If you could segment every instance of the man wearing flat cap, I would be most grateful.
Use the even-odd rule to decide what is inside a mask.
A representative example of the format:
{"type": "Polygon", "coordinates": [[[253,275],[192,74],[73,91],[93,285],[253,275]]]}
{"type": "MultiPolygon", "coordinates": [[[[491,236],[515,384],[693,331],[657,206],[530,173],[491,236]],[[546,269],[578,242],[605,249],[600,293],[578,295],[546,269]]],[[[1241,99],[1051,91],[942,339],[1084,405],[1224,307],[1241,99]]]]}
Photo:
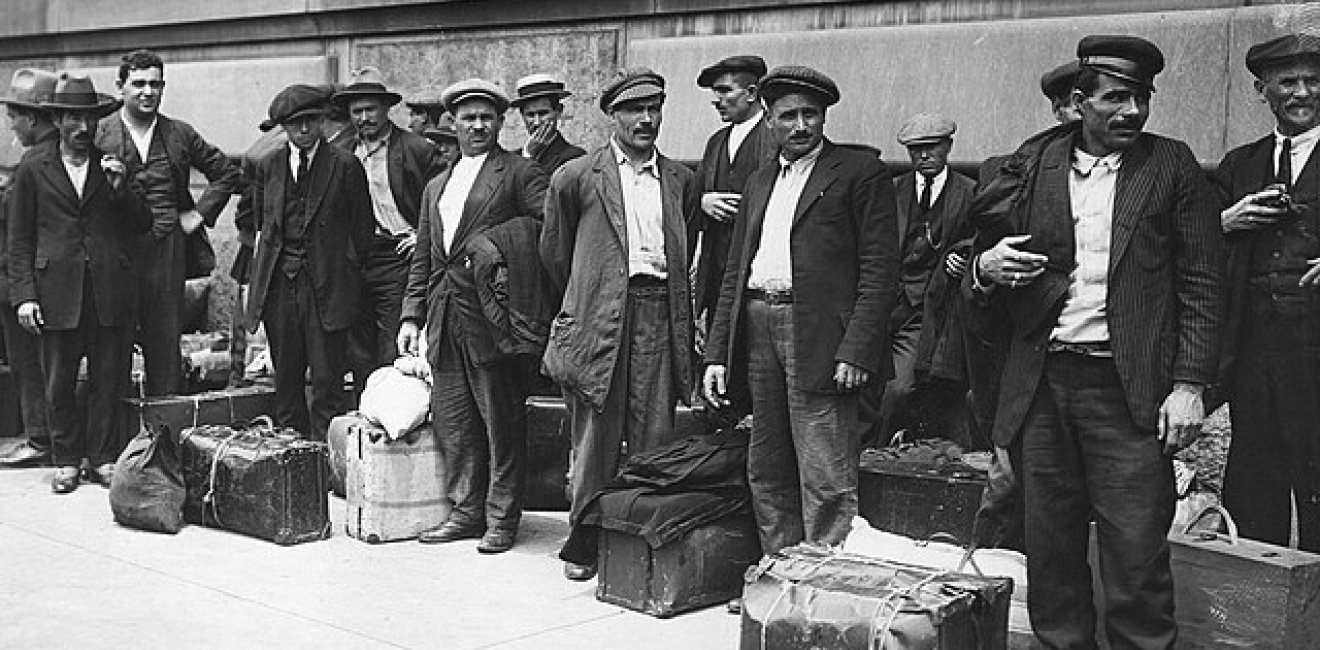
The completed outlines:
{"type": "Polygon", "coordinates": [[[426,94],[421,94],[409,98],[402,103],[409,109],[409,117],[408,126],[409,130],[420,135],[428,128],[438,126],[441,115],[446,113],[438,95],[426,94]]]}
{"type": "Polygon", "coordinates": [[[779,146],[777,162],[762,166],[748,179],[735,221],[729,258],[705,354],[704,396],[716,408],[728,408],[732,382],[749,385],[753,418],[748,458],[748,476],[762,547],[767,554],[801,542],[833,545],[843,542],[857,513],[858,392],[870,383],[888,381],[893,372],[885,334],[898,285],[898,244],[894,187],[888,169],[873,155],[836,146],[823,135],[827,109],[841,98],[835,82],[814,68],[793,65],[776,68],[760,81],[770,134],[779,146]]]}
{"type": "Polygon", "coordinates": [[[441,99],[453,117],[463,158],[428,184],[422,196],[417,250],[412,259],[397,344],[401,354],[418,355],[420,329],[426,327],[428,357],[434,380],[431,402],[432,418],[446,465],[447,493],[454,505],[447,521],[419,536],[422,543],[442,543],[478,537],[477,552],[490,554],[508,551],[514,545],[522,511],[524,481],[526,360],[497,346],[493,326],[485,315],[474,269],[472,242],[480,234],[518,217],[542,219],[547,175],[535,163],[500,147],[498,140],[510,101],[504,91],[490,81],[468,78],[444,89],[441,99]]]}
{"type": "Polygon", "coordinates": [[[697,86],[711,90],[713,104],[722,122],[729,124],[718,130],[708,139],[697,173],[702,186],[702,218],[700,223],[701,243],[695,282],[695,302],[697,316],[704,318],[707,331],[713,318],[729,250],[733,222],[746,181],[757,168],[773,161],[777,152],[777,145],[766,128],[758,84],[767,71],[765,62],[758,56],[740,55],[726,58],[703,69],[697,79],[697,86]]]}
{"type": "Polygon", "coordinates": [[[323,89],[295,83],[279,92],[269,105],[269,122],[284,128],[289,145],[276,148],[258,159],[251,185],[253,220],[259,237],[253,262],[246,317],[249,330],[264,322],[275,367],[276,418],[280,425],[292,428],[313,440],[324,441],[330,419],[350,409],[343,391],[343,376],[348,369],[347,348],[348,331],[360,318],[362,299],[361,258],[370,249],[374,225],[368,182],[362,166],[353,155],[324,141],[322,126],[326,98],[323,89]],[[312,382],[310,405],[304,391],[308,371],[312,382]]]}
{"type": "Polygon", "coordinates": [[[369,247],[359,252],[363,272],[364,300],[362,317],[350,334],[350,365],[353,370],[355,391],[360,395],[368,375],[377,368],[390,364],[398,355],[396,344],[402,302],[411,259],[417,242],[417,228],[421,196],[427,183],[446,168],[436,148],[421,135],[396,127],[389,117],[390,107],[398,103],[402,96],[388,90],[378,69],[368,66],[356,72],[350,84],[333,95],[332,103],[347,110],[357,136],[349,142],[349,150],[359,161],[366,172],[375,226],[369,247]]]}
{"type": "MultiPolygon", "coordinates": [[[[27,332],[18,322],[16,312],[9,307],[9,280],[4,270],[8,265],[9,250],[7,234],[8,212],[6,205],[9,178],[5,177],[0,192],[0,324],[3,328],[5,357],[16,389],[24,436],[20,443],[8,448],[0,458],[0,467],[22,467],[41,464],[49,459],[50,447],[44,377],[40,356],[40,339],[27,332]]],[[[41,102],[50,100],[59,76],[49,71],[25,68],[14,71],[8,97],[0,98],[0,103],[5,105],[10,126],[19,142],[25,149],[22,160],[39,145],[59,141],[59,134],[48,112],[40,107],[41,102]]]]}
{"type": "MultiPolygon", "coordinates": [[[[586,156],[567,163],[554,177],[546,204],[546,221],[540,241],[541,259],[549,277],[563,297],[544,356],[543,369],[565,392],[572,422],[571,523],[578,524],[589,499],[615,476],[626,454],[642,453],[674,441],[675,404],[691,395],[693,332],[688,270],[695,238],[689,229],[699,207],[698,185],[689,169],[659,153],[655,144],[662,121],[665,80],[648,68],[635,68],[622,71],[603,90],[599,105],[611,122],[610,142],[586,156]]],[[[566,578],[587,581],[596,573],[598,548],[591,542],[586,547],[561,549],[566,578]]]]}
{"type": "Polygon", "coordinates": [[[87,459],[90,479],[108,487],[114,471],[114,462],[126,441],[113,439],[111,425],[117,401],[126,391],[130,368],[136,284],[129,254],[132,239],[149,228],[153,217],[138,195],[136,166],[99,151],[93,144],[99,119],[117,108],[116,100],[96,91],[90,78],[62,73],[50,97],[39,105],[50,113],[59,132],[58,141],[45,140],[27,153],[15,173],[7,205],[8,211],[10,302],[22,327],[40,340],[55,475],[51,486],[55,493],[72,492],[79,484],[79,466],[87,459]],[[86,357],[89,393],[85,412],[79,415],[75,392],[80,363],[86,357]],[[74,425],[81,418],[86,426],[74,425]]]}
{"type": "Polygon", "coordinates": [[[444,161],[446,168],[453,166],[462,155],[454,125],[453,117],[446,111],[439,118],[436,126],[428,126],[421,133],[439,149],[441,159],[444,161]]]}
{"type": "Polygon", "coordinates": [[[517,96],[511,101],[511,105],[519,110],[529,137],[521,152],[523,156],[536,162],[549,176],[567,161],[586,155],[585,150],[567,142],[558,128],[563,112],[563,99],[573,94],[565,89],[564,83],[547,74],[539,73],[522,77],[516,83],[517,96]]]}
{"type": "Polygon", "coordinates": [[[123,103],[122,110],[105,118],[97,131],[97,148],[145,170],[143,197],[154,214],[152,230],[138,239],[133,256],[138,263],[138,340],[144,356],[145,395],[169,395],[181,392],[182,364],[179,342],[183,324],[183,301],[186,276],[205,277],[215,265],[206,229],[213,226],[241,181],[239,168],[187,123],[160,113],[165,86],[163,59],[151,50],[135,50],[122,56],[117,83],[123,103]],[[189,187],[193,168],[202,173],[209,183],[196,201],[189,187]]]}
{"type": "Polygon", "coordinates": [[[996,446],[1019,449],[1024,482],[1030,614],[1038,640],[1052,648],[1093,648],[1097,623],[1087,551],[1090,522],[1094,518],[1106,604],[1103,614],[1109,642],[1117,647],[1172,648],[1176,635],[1168,530],[1172,521],[1175,499],[1171,455],[1196,440],[1204,415],[1203,389],[1216,379],[1221,314],[1219,208],[1203,171],[1187,144],[1144,132],[1155,75],[1164,68],[1164,56],[1153,43],[1133,36],[1087,36],[1078,44],[1079,67],[1072,96],[1082,120],[1034,135],[1014,155],[1014,160],[976,196],[970,218],[977,229],[973,262],[965,280],[972,321],[995,323],[1009,332],[992,435],[996,446]],[[1023,191],[1028,201],[1007,199],[1023,191]]]}
{"type": "Polygon", "coordinates": [[[1320,134],[1320,40],[1291,33],[1249,48],[1245,65],[1256,76],[1255,89],[1275,118],[1275,132],[1227,153],[1214,175],[1222,200],[1221,224],[1228,250],[1226,303],[1228,315],[1220,386],[1231,406],[1233,433],[1224,482],[1224,502],[1235,517],[1243,536],[1286,546],[1290,538],[1291,506],[1295,502],[1300,549],[1320,553],[1320,243],[1314,234],[1320,230],[1320,161],[1314,153],[1320,134]]]}

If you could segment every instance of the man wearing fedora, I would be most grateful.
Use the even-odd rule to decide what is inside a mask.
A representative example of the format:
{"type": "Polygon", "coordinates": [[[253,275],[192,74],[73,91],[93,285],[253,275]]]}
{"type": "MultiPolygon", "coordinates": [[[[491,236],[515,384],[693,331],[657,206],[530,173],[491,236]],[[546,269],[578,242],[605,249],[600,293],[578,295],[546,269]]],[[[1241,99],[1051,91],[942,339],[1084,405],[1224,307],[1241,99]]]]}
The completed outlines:
{"type": "Polygon", "coordinates": [[[349,142],[349,150],[361,163],[367,176],[375,228],[369,249],[359,251],[363,272],[364,294],[363,315],[350,334],[351,360],[356,391],[360,395],[367,376],[375,369],[389,364],[397,357],[396,338],[409,264],[416,245],[419,204],[426,183],[446,168],[436,148],[421,135],[396,127],[389,117],[389,108],[401,101],[401,95],[387,90],[379,69],[367,67],[356,72],[351,83],[332,97],[332,103],[346,110],[356,131],[356,137],[349,142]]]}
{"type": "Polygon", "coordinates": [[[289,143],[263,155],[256,164],[252,181],[252,219],[259,236],[253,261],[246,316],[249,331],[264,322],[275,368],[276,420],[313,440],[324,441],[330,418],[347,411],[342,379],[347,369],[347,330],[359,320],[362,300],[361,254],[370,249],[373,229],[371,198],[365,171],[353,155],[323,141],[322,122],[326,98],[324,89],[295,83],[279,92],[269,105],[269,124],[282,126],[289,143]],[[309,369],[312,389],[310,407],[304,390],[309,369]]]}
{"type": "Polygon", "coordinates": [[[977,195],[971,218],[978,231],[964,284],[970,320],[1007,329],[1008,348],[998,367],[1001,382],[992,435],[997,447],[1020,450],[1026,513],[1026,547],[1031,621],[1038,639],[1050,648],[1094,648],[1097,620],[1087,542],[1094,521],[1108,641],[1116,647],[1171,648],[1177,637],[1168,533],[1176,505],[1170,456],[1196,439],[1205,415],[1203,389],[1216,380],[1220,333],[1222,246],[1215,193],[1187,144],[1145,132],[1154,78],[1164,67],[1164,56],[1155,44],[1134,36],[1087,36],[1078,43],[1079,67],[1071,98],[1082,119],[1029,138],[977,195]]]}
{"type": "Polygon", "coordinates": [[[134,166],[98,150],[93,143],[99,119],[117,108],[115,99],[96,92],[90,78],[62,73],[49,100],[39,105],[50,112],[60,137],[37,144],[17,167],[8,204],[10,299],[22,327],[40,339],[53,462],[57,467],[51,486],[56,493],[72,492],[79,484],[79,467],[85,458],[90,464],[89,478],[108,487],[115,461],[126,441],[112,438],[116,401],[125,393],[130,369],[135,288],[130,252],[131,239],[150,227],[152,216],[129,181],[137,175],[134,166]],[[75,390],[80,362],[86,356],[89,393],[84,427],[79,428],[75,390]]]}
{"type": "Polygon", "coordinates": [[[559,123],[563,113],[563,99],[572,95],[561,81],[548,74],[538,73],[520,78],[516,83],[516,96],[510,104],[519,110],[528,134],[528,139],[521,151],[523,156],[536,162],[549,176],[565,163],[586,154],[585,150],[567,142],[559,129],[559,123]]]}
{"type": "Polygon", "coordinates": [[[240,183],[239,170],[220,150],[203,139],[190,124],[159,113],[165,87],[163,60],[151,50],[136,50],[122,56],[117,84],[124,105],[119,112],[104,119],[96,133],[96,147],[144,171],[143,197],[153,214],[152,231],[139,237],[134,250],[139,287],[137,316],[138,338],[144,357],[146,395],[178,394],[182,378],[179,340],[182,328],[182,307],[186,274],[210,274],[205,264],[188,270],[190,254],[199,264],[203,256],[213,267],[214,258],[204,227],[212,227],[240,183]],[[194,200],[190,187],[192,169],[200,171],[209,182],[199,199],[194,200]]]}
{"type": "Polygon", "coordinates": [[[1224,503],[1234,515],[1243,536],[1285,546],[1289,542],[1292,510],[1295,503],[1300,549],[1320,553],[1320,239],[1320,158],[1314,151],[1320,136],[1320,44],[1312,35],[1288,34],[1250,47],[1245,64],[1255,77],[1255,91],[1274,116],[1274,132],[1228,152],[1214,174],[1224,207],[1220,217],[1228,252],[1226,303],[1228,315],[1220,380],[1231,408],[1233,434],[1224,481],[1224,503]]]}
{"type": "MultiPolygon", "coordinates": [[[[622,71],[603,91],[599,106],[610,119],[611,141],[587,156],[569,162],[553,177],[540,244],[542,263],[563,301],[551,329],[542,369],[563,389],[569,406],[572,430],[571,503],[570,521],[577,523],[591,497],[614,477],[626,455],[655,449],[674,441],[675,404],[688,399],[692,389],[693,316],[687,272],[696,236],[692,228],[699,205],[699,188],[690,169],[660,154],[655,145],[661,125],[665,80],[647,67],[622,71]]],[[[593,539],[583,548],[563,548],[565,577],[581,581],[596,575],[597,549],[593,539]]]]}
{"type": "MultiPolygon", "coordinates": [[[[0,325],[3,329],[6,358],[17,394],[24,434],[21,443],[7,449],[0,459],[0,467],[21,467],[39,464],[49,459],[50,447],[44,377],[40,356],[40,339],[32,336],[18,322],[16,312],[9,307],[9,281],[5,270],[9,253],[7,233],[8,211],[4,203],[7,198],[7,187],[0,191],[0,306],[0,325]]],[[[49,71],[24,68],[15,71],[10,88],[10,95],[0,99],[6,107],[10,125],[21,145],[26,148],[23,159],[39,145],[58,141],[59,134],[48,112],[40,107],[40,103],[49,100],[57,81],[57,75],[49,71]]]]}
{"type": "Polygon", "coordinates": [[[420,330],[426,326],[428,360],[434,377],[430,411],[446,465],[447,493],[454,505],[447,522],[420,535],[422,543],[442,543],[479,537],[478,553],[505,553],[514,545],[522,511],[524,475],[526,377],[520,357],[501,351],[483,309],[473,266],[471,244],[477,235],[517,217],[542,218],[547,175],[534,162],[500,148],[498,140],[509,101],[505,92],[489,80],[469,79],[452,84],[442,92],[442,101],[453,116],[462,156],[454,166],[431,181],[422,195],[416,254],[412,258],[397,344],[401,354],[418,355],[420,330]]]}
{"type": "Polygon", "coordinates": [[[841,99],[835,81],[813,68],[791,65],[773,69],[760,83],[770,131],[780,148],[777,162],[760,167],[747,181],[734,227],[729,259],[705,355],[704,395],[713,406],[727,408],[731,382],[745,382],[750,388],[753,421],[748,458],[748,477],[763,550],[767,554],[801,542],[836,545],[844,540],[857,513],[858,431],[858,390],[870,382],[883,382],[893,375],[885,335],[898,283],[895,191],[887,168],[874,155],[836,146],[824,136],[827,109],[841,99]]]}

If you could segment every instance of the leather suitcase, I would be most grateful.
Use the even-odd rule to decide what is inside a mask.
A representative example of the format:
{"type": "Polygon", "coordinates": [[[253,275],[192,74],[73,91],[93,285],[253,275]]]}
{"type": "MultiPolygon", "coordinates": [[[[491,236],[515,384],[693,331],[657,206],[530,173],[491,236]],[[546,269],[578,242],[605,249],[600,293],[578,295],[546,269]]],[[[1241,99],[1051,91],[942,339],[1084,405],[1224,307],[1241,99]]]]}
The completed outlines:
{"type": "Polygon", "coordinates": [[[859,468],[858,485],[859,514],[874,528],[923,540],[937,533],[946,533],[965,543],[971,541],[975,519],[987,481],[986,474],[961,463],[931,463],[874,460],[864,456],[859,468]]]}
{"type": "Polygon", "coordinates": [[[440,525],[445,521],[452,506],[446,494],[445,467],[432,427],[428,424],[395,441],[388,440],[383,429],[358,416],[357,421],[348,425],[345,439],[346,459],[346,531],[349,536],[372,543],[416,538],[423,531],[440,525]]]}
{"type": "Polygon", "coordinates": [[[159,427],[163,426],[176,435],[185,428],[203,425],[226,425],[249,422],[262,415],[270,415],[275,411],[274,387],[255,385],[183,396],[167,396],[121,399],[116,417],[117,436],[125,443],[139,431],[143,424],[159,427]]]}
{"type": "Polygon", "coordinates": [[[267,424],[239,428],[223,425],[206,425],[187,428],[181,433],[184,478],[187,492],[183,511],[187,522],[221,528],[286,545],[322,539],[330,535],[328,508],[325,444],[303,440],[291,429],[277,430],[267,424]]]}

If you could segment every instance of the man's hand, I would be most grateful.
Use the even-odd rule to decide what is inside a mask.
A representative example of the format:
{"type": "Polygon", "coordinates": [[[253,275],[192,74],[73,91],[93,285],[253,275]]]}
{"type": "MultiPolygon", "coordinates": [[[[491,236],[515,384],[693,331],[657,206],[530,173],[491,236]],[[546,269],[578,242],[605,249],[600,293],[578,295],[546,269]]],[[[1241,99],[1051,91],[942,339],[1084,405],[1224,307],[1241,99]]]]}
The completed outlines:
{"type": "Polygon", "coordinates": [[[722,365],[708,365],[703,376],[703,396],[711,406],[718,409],[728,406],[731,402],[727,398],[726,367],[722,365]]]}
{"type": "Polygon", "coordinates": [[[191,234],[204,224],[204,218],[194,209],[179,214],[179,222],[182,229],[185,234],[191,234]]]}
{"type": "Polygon", "coordinates": [[[122,187],[125,177],[125,167],[122,161],[116,157],[111,155],[103,155],[100,162],[102,173],[113,189],[117,191],[122,187]]]}
{"type": "Polygon", "coordinates": [[[524,147],[524,151],[527,157],[534,158],[546,149],[554,139],[556,128],[554,121],[548,120],[539,125],[533,132],[529,133],[529,138],[524,147]]]}
{"type": "Polygon", "coordinates": [[[1224,233],[1237,231],[1261,229],[1274,225],[1281,216],[1287,213],[1287,208],[1269,203],[1278,200],[1283,196],[1283,191],[1276,188],[1269,188],[1259,192],[1247,194],[1235,204],[1221,212],[1221,227],[1224,233]]]}
{"type": "Polygon", "coordinates": [[[1320,258],[1314,258],[1307,261],[1310,267],[1307,271],[1301,278],[1299,282],[1299,286],[1304,286],[1308,285],[1316,286],[1320,286],[1320,258]]]}
{"type": "Polygon", "coordinates": [[[978,277],[984,283],[991,283],[1012,288],[1028,285],[1042,273],[1049,257],[1018,248],[1030,239],[1030,235],[1013,235],[1004,237],[990,249],[981,254],[976,260],[978,277]]]}
{"type": "Polygon", "coordinates": [[[419,352],[420,336],[420,329],[414,320],[406,320],[401,323],[396,340],[396,344],[399,355],[404,356],[417,356],[419,352]]]}
{"type": "Polygon", "coordinates": [[[411,258],[414,252],[417,242],[417,234],[414,230],[397,243],[395,250],[396,254],[404,258],[411,258]]]}
{"type": "Polygon", "coordinates": [[[967,258],[963,255],[957,252],[949,252],[945,259],[945,269],[947,274],[956,279],[961,279],[965,273],[967,268],[967,258]]]}
{"type": "Polygon", "coordinates": [[[837,385],[840,390],[851,390],[859,388],[868,381],[869,375],[867,371],[859,367],[846,362],[837,362],[834,374],[834,379],[837,385]]]}
{"type": "Polygon", "coordinates": [[[741,195],[736,193],[709,192],[703,194],[701,198],[701,208],[704,213],[714,219],[721,222],[729,222],[734,218],[737,212],[741,195]]]}
{"type": "Polygon", "coordinates": [[[1178,381],[1159,409],[1157,425],[1160,440],[1164,442],[1164,453],[1171,455],[1193,443],[1200,435],[1204,417],[1203,386],[1178,381]]]}
{"type": "Polygon", "coordinates": [[[18,306],[16,309],[18,321],[23,328],[33,335],[40,335],[42,327],[44,327],[44,318],[41,311],[40,305],[35,301],[26,301],[18,306]]]}

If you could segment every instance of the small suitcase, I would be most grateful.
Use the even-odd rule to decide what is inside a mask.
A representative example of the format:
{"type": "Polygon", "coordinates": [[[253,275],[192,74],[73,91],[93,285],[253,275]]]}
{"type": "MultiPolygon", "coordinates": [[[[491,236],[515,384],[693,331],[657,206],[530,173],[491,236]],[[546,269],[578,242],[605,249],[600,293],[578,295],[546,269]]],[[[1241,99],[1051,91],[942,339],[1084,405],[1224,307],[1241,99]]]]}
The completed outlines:
{"type": "Polygon", "coordinates": [[[445,521],[452,506],[446,494],[444,463],[431,425],[426,425],[395,441],[388,440],[383,429],[362,418],[347,427],[346,444],[346,531],[349,536],[371,543],[415,538],[423,531],[440,525],[445,521]]]}
{"type": "Polygon", "coordinates": [[[120,400],[115,422],[116,434],[125,444],[145,425],[154,427],[165,426],[172,432],[179,432],[186,428],[204,425],[225,425],[248,422],[259,416],[273,414],[275,405],[274,387],[254,386],[221,390],[185,396],[166,396],[139,398],[125,398],[120,400]]]}
{"type": "Polygon", "coordinates": [[[187,493],[183,512],[187,522],[221,528],[286,545],[322,539],[330,535],[327,489],[325,444],[303,440],[292,429],[276,430],[265,417],[265,423],[247,427],[208,425],[186,428],[181,435],[184,476],[187,493]]]}
{"type": "Polygon", "coordinates": [[[865,454],[859,466],[858,485],[858,513],[877,529],[918,539],[928,539],[937,533],[946,533],[965,543],[971,541],[976,516],[987,481],[986,473],[957,462],[915,462],[900,460],[878,460],[865,454]]]}

